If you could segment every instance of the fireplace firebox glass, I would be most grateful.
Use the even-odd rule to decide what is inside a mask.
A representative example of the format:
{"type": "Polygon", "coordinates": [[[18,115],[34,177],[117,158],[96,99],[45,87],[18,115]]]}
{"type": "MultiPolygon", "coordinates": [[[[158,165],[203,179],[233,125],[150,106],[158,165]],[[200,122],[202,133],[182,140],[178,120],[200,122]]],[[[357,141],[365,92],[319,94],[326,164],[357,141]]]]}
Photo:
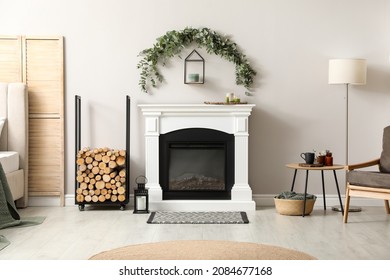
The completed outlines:
{"type": "Polygon", "coordinates": [[[171,144],[169,148],[170,150],[169,173],[169,190],[225,190],[225,159],[226,161],[224,144],[171,144]]]}

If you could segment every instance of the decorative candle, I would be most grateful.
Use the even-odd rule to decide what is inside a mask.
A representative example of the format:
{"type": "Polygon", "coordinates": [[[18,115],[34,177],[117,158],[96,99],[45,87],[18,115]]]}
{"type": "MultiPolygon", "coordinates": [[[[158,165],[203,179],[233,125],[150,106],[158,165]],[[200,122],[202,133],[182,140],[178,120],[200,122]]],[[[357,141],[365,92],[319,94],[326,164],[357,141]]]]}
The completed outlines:
{"type": "Polygon", "coordinates": [[[190,73],[192,74],[188,74],[188,80],[191,82],[199,82],[199,76],[200,78],[199,74],[195,73],[190,73]]]}
{"type": "Polygon", "coordinates": [[[234,100],[234,93],[229,93],[229,102],[233,102],[234,100]]]}
{"type": "Polygon", "coordinates": [[[141,197],[137,197],[137,210],[146,210],[146,197],[144,196],[139,196],[141,197]]]}

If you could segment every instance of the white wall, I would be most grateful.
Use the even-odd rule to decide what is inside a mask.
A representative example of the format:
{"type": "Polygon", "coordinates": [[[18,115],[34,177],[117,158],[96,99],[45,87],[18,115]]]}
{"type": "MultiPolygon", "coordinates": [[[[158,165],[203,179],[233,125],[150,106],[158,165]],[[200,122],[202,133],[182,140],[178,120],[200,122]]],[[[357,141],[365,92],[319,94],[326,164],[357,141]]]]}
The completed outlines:
{"type": "MultiPolygon", "coordinates": [[[[143,120],[136,105],[140,103],[199,103],[223,100],[226,92],[233,91],[244,100],[256,104],[250,123],[250,182],[255,194],[274,194],[289,189],[293,172],[285,168],[285,163],[300,161],[299,154],[305,151],[331,149],[334,153],[336,163],[345,163],[345,86],[327,84],[328,59],[333,58],[366,58],[368,65],[367,86],[350,86],[350,163],[380,156],[382,128],[390,123],[390,3],[386,0],[220,0],[200,0],[196,1],[174,0],[66,0],[0,0],[0,35],[62,35],[65,39],[66,173],[66,194],[74,194],[74,94],[82,95],[83,125],[82,146],[125,148],[125,94],[132,96],[131,133],[131,174],[133,178],[144,173],[143,120]],[[171,30],[180,30],[187,27],[207,27],[231,37],[248,57],[257,72],[255,93],[250,97],[245,97],[243,88],[235,85],[233,65],[215,56],[207,55],[205,50],[199,50],[206,60],[206,84],[202,86],[183,85],[183,61],[176,57],[161,71],[167,81],[149,95],[141,92],[138,85],[139,73],[136,67],[140,50],[153,46],[156,38],[171,30]]],[[[309,193],[321,193],[319,174],[313,174],[310,179],[309,193]]],[[[327,194],[335,194],[333,179],[329,173],[327,194]]],[[[341,171],[339,178],[342,183],[345,175],[341,171]]],[[[303,182],[303,175],[298,177],[298,184],[303,182]]]]}

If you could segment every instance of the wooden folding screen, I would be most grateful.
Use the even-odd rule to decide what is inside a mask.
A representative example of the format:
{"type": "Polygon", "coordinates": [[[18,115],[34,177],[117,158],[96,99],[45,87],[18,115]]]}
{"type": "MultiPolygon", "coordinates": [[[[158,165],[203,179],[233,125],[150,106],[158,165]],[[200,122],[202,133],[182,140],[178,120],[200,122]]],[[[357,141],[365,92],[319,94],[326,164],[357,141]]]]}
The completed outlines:
{"type": "Polygon", "coordinates": [[[64,102],[63,59],[63,37],[0,36],[0,81],[7,82],[23,82],[27,84],[29,93],[29,196],[58,196],[60,200],[60,205],[64,205],[64,102]]]}

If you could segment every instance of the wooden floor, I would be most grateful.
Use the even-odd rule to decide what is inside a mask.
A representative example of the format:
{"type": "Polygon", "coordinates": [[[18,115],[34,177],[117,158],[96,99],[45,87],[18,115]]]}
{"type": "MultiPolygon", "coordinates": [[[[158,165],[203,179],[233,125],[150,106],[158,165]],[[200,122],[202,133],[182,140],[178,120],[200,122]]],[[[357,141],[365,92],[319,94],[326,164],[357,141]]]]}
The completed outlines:
{"type": "Polygon", "coordinates": [[[343,224],[341,213],[330,210],[325,211],[320,208],[314,210],[311,215],[303,218],[299,216],[284,216],[277,214],[274,208],[260,208],[256,211],[248,212],[249,224],[226,225],[166,225],[146,224],[149,214],[133,214],[132,208],[121,211],[117,208],[94,208],[87,205],[85,211],[79,211],[77,207],[31,207],[20,210],[21,217],[34,216],[46,216],[45,221],[40,225],[28,227],[17,227],[0,230],[0,235],[3,235],[12,243],[0,252],[0,259],[16,260],[20,259],[29,260],[33,259],[42,260],[84,260],[99,252],[131,244],[143,243],[170,240],[229,240],[270,244],[303,251],[321,260],[390,260],[390,217],[382,207],[363,207],[363,212],[349,213],[349,224],[343,224]]]}

